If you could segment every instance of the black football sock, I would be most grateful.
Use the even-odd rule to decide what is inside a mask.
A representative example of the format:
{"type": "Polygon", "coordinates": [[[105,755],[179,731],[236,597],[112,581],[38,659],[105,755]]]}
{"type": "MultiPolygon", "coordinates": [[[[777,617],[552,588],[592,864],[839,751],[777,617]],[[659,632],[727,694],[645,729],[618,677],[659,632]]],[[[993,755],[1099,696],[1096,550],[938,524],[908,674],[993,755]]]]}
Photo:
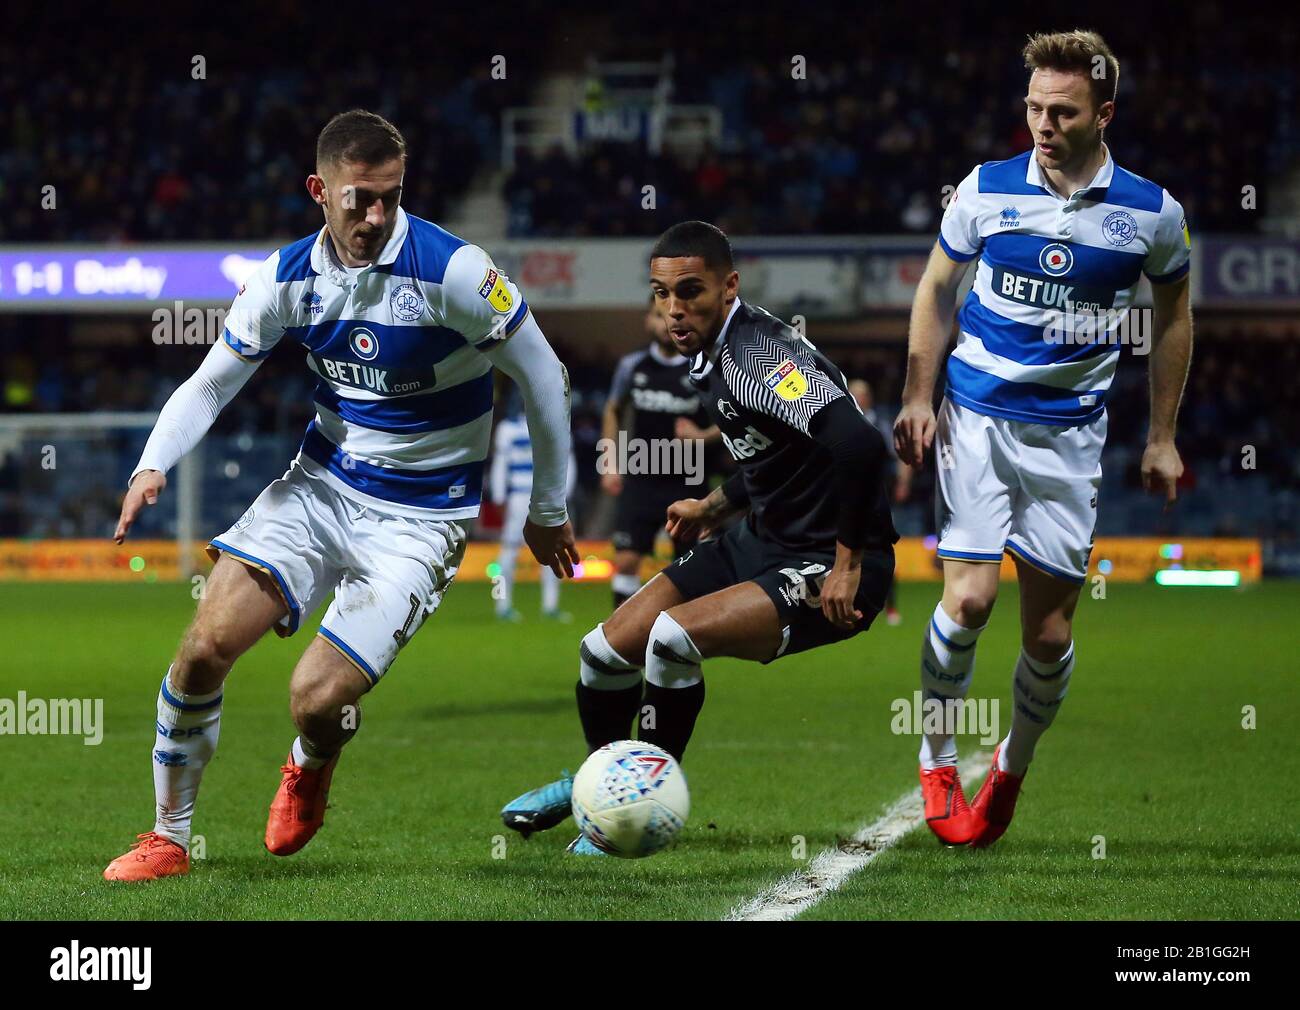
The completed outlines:
{"type": "Polygon", "coordinates": [[[650,709],[640,731],[639,739],[662,748],[680,762],[693,732],[697,718],[703,706],[705,698],[705,684],[702,680],[687,687],[665,688],[646,681],[644,691],[644,706],[650,709]]]}
{"type": "Polygon", "coordinates": [[[583,684],[580,679],[576,686],[577,705],[584,735],[590,752],[610,743],[631,738],[631,725],[641,705],[642,690],[640,682],[629,687],[615,690],[598,690],[583,684]]]}

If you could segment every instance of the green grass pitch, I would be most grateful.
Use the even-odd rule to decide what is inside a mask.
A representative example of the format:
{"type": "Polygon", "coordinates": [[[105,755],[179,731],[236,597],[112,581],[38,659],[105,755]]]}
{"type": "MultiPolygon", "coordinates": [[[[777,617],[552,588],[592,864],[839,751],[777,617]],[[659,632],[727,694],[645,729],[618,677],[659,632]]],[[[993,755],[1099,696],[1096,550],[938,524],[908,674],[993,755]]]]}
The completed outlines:
{"type": "MultiPolygon", "coordinates": [[[[278,860],[261,846],[266,811],[293,733],[286,701],[290,671],[316,624],[286,642],[270,636],[239,662],[228,682],[219,751],[206,773],[194,827],[207,850],[189,876],[140,886],[108,885],[99,873],[152,823],[151,745],[155,690],[194,605],[187,585],[0,585],[4,656],[0,664],[0,698],[103,698],[106,730],[98,747],[73,737],[0,735],[0,918],[137,919],[342,918],[711,919],[805,864],[794,857],[802,836],[808,858],[851,833],[916,784],[916,737],[891,734],[891,702],[916,690],[919,637],[939,591],[937,584],[901,586],[902,627],[879,625],[851,642],[762,666],[721,659],[706,666],[710,694],[685,764],[692,791],[692,817],[675,849],[643,861],[567,857],[572,823],[524,843],[501,827],[497,810],[516,794],[580,763],[582,752],[573,701],[578,640],[607,610],[605,586],[565,588],[572,625],[538,622],[535,587],[520,590],[523,625],[497,624],[486,584],[459,584],[364,704],[363,727],[340,761],[325,827],[301,854],[278,860]]],[[[1290,787],[1300,716],[1296,655],[1300,584],[1268,583],[1238,591],[1111,585],[1104,601],[1084,595],[1076,620],[1079,665],[1059,719],[1040,745],[1012,830],[990,851],[946,850],[917,829],[805,914],[804,918],[1300,918],[1300,844],[1290,787]],[[1254,706],[1256,729],[1242,728],[1244,706],[1254,706]]],[[[1003,732],[1010,718],[1009,681],[1017,641],[1015,588],[1007,585],[981,644],[972,698],[1000,698],[1003,732]]],[[[965,737],[963,754],[981,746],[965,737]]]]}

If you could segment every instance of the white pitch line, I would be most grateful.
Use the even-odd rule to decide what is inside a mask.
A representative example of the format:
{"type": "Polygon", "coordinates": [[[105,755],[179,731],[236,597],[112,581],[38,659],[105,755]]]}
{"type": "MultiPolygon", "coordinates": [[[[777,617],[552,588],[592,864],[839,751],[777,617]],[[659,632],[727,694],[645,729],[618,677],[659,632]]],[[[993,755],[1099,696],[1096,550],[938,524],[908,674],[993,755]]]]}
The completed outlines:
{"type": "MultiPolygon", "coordinates": [[[[860,828],[849,841],[834,848],[824,850],[812,859],[805,869],[792,873],[732,910],[724,917],[724,921],[784,921],[792,919],[817,903],[826,895],[837,889],[853,874],[867,866],[879,855],[896,844],[908,833],[924,823],[921,794],[919,786],[893,803],[880,818],[860,828]]],[[[981,751],[960,764],[963,786],[981,779],[991,763],[991,755],[981,751]]]]}

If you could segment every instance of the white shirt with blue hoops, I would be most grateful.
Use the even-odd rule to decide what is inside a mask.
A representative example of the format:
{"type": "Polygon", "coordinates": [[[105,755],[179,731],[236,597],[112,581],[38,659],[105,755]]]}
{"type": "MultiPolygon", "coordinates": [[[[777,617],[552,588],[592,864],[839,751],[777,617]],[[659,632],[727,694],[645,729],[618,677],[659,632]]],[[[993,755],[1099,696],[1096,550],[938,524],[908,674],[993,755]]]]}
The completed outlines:
{"type": "Polygon", "coordinates": [[[285,339],[300,345],[316,378],[316,416],[307,430],[296,462],[349,497],[397,514],[451,521],[478,515],[491,433],[493,400],[492,365],[483,353],[509,339],[530,312],[518,290],[481,249],[399,208],[392,236],[374,263],[356,272],[341,265],[324,230],[274,252],[247,281],[227,316],[224,338],[229,348],[248,361],[260,361],[285,339]]]}
{"type": "Polygon", "coordinates": [[[1143,273],[1154,284],[1176,282],[1189,271],[1190,237],[1181,205],[1160,186],[1118,167],[1105,149],[1106,159],[1088,186],[1064,199],[1049,186],[1031,150],[1009,160],[978,165],[959,185],[945,212],[938,241],[945,253],[959,263],[979,257],[974,283],[959,312],[959,343],[948,359],[946,395],[950,400],[981,414],[1026,422],[1075,427],[1101,416],[1123,342],[1138,334],[1131,319],[1123,322],[1143,273]]]}

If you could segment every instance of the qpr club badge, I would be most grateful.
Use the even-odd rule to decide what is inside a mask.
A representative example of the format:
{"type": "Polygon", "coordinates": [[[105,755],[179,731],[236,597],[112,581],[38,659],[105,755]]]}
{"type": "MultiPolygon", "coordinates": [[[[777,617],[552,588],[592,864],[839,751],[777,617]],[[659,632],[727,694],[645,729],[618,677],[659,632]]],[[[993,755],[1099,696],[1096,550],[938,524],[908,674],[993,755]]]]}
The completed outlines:
{"type": "Polygon", "coordinates": [[[423,296],[414,284],[408,282],[400,285],[391,292],[390,299],[390,308],[395,318],[405,322],[413,322],[419,319],[425,310],[425,301],[423,296]]]}

